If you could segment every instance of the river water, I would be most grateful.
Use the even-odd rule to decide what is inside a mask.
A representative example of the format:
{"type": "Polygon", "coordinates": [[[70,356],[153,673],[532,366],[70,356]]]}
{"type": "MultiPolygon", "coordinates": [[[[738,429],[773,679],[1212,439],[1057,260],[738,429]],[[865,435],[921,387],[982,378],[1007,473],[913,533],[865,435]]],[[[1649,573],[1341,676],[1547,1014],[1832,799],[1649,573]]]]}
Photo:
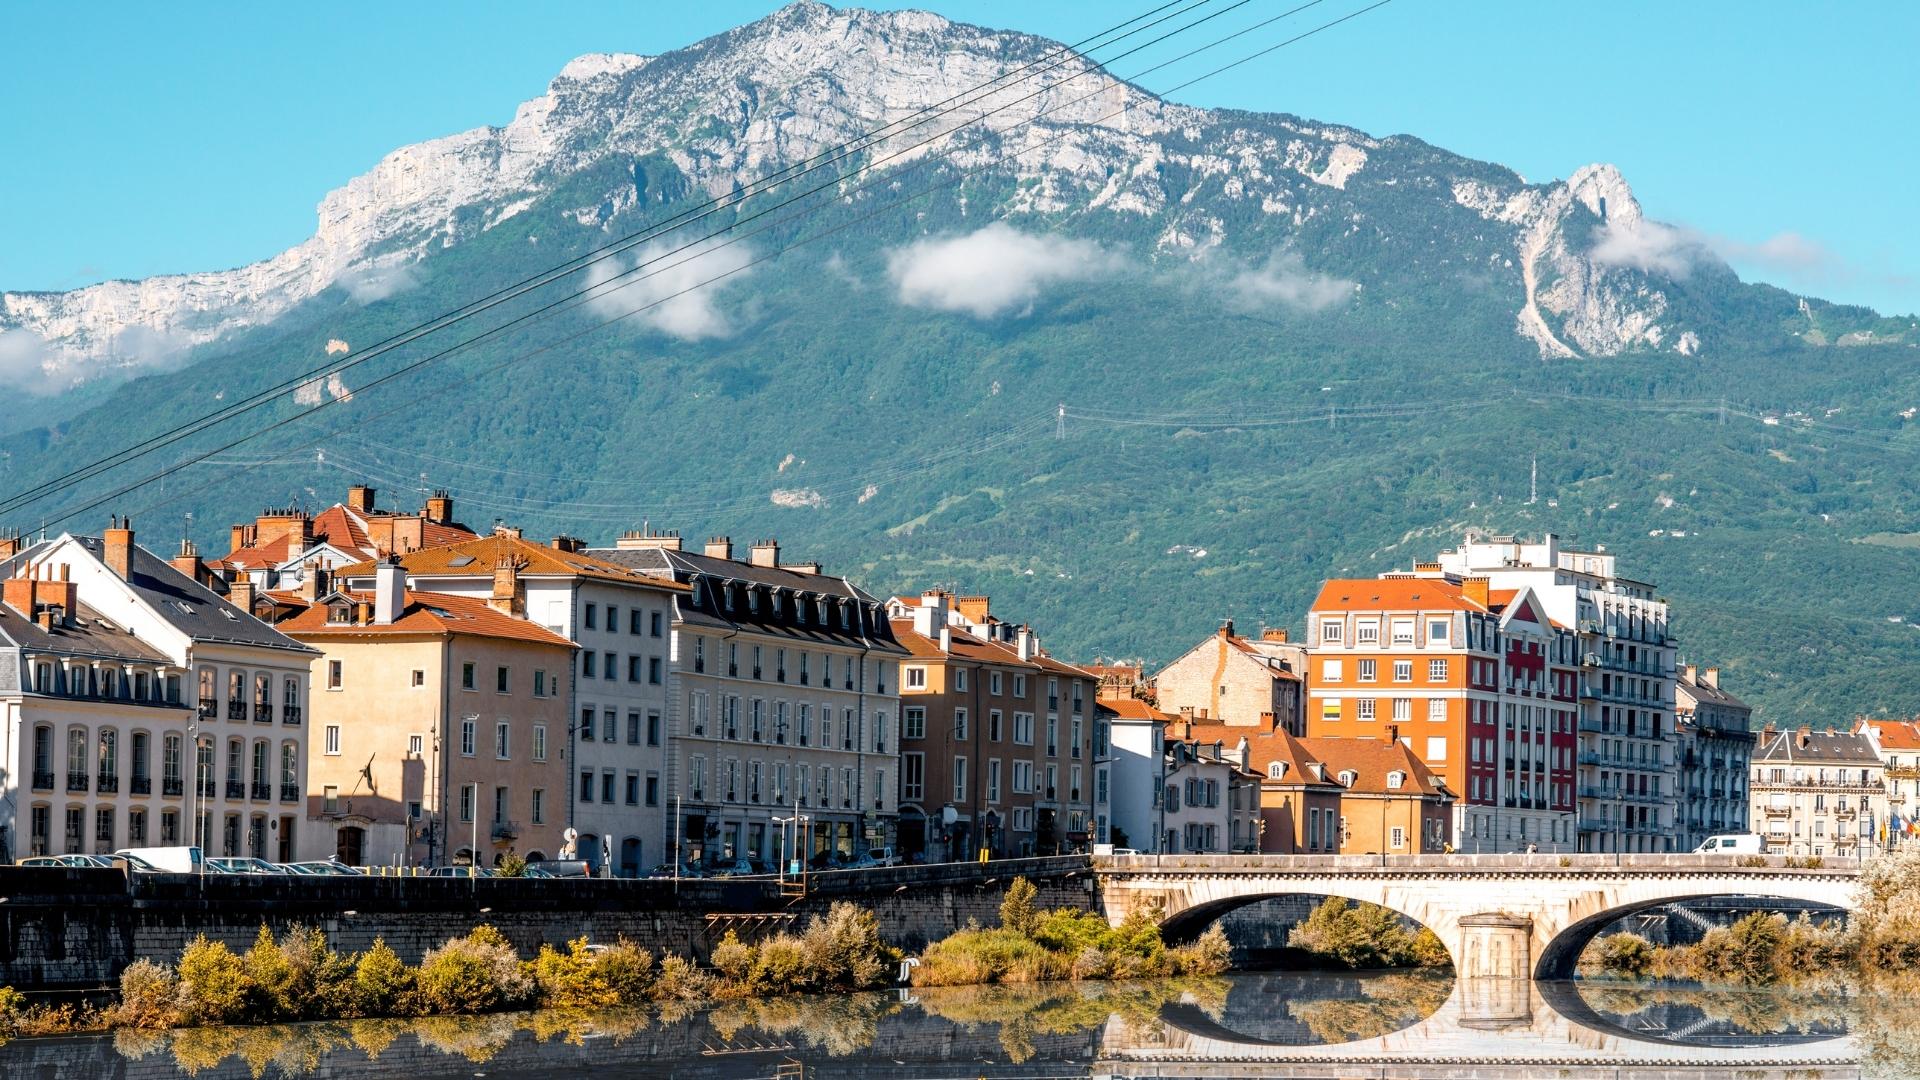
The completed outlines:
{"type": "Polygon", "coordinates": [[[646,1076],[701,1078],[928,1077],[1263,1077],[1490,1078],[1552,1076],[1574,1080],[1812,1080],[1920,1076],[1920,1023],[1903,997],[1697,988],[1662,984],[1458,982],[1446,975],[1286,973],[1142,983],[979,987],[745,1001],[695,1009],[578,1015],[552,1012],[21,1039],[0,1047],[0,1078],[270,1078],[279,1077],[536,1080],[646,1076]]]}

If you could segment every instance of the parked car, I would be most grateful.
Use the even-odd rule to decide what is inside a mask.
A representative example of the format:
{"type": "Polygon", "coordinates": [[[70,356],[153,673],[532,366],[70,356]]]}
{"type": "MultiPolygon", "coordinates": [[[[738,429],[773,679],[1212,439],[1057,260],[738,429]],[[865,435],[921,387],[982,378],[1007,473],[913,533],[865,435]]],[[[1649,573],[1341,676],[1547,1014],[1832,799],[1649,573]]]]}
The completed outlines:
{"type": "Polygon", "coordinates": [[[31,856],[17,860],[16,865],[24,867],[51,867],[56,868],[69,866],[65,856],[50,856],[31,856]]]}
{"type": "Polygon", "coordinates": [[[434,867],[428,871],[426,876],[437,877],[465,878],[470,876],[487,877],[499,877],[498,870],[481,866],[475,874],[468,866],[458,865],[434,867]]]}
{"type": "Polygon", "coordinates": [[[714,865],[707,876],[722,877],[764,876],[770,874],[770,869],[761,861],[744,857],[740,857],[729,860],[722,860],[714,865]]]}
{"type": "Polygon", "coordinates": [[[869,849],[866,854],[866,864],[876,866],[887,867],[899,865],[904,861],[892,847],[879,847],[869,849]]]}
{"type": "Polygon", "coordinates": [[[809,866],[816,870],[835,870],[847,868],[847,864],[836,850],[824,850],[815,854],[809,861],[809,866]]]}
{"type": "Polygon", "coordinates": [[[117,850],[114,855],[135,857],[149,864],[159,872],[184,873],[200,873],[205,871],[203,850],[196,846],[169,846],[165,847],[142,847],[117,850]]]}
{"type": "Polygon", "coordinates": [[[1145,854],[1137,849],[1116,847],[1111,851],[1111,855],[1116,856],[1137,856],[1145,854]]]}
{"type": "Polygon", "coordinates": [[[298,863],[286,864],[290,871],[316,876],[364,876],[365,872],[359,868],[332,861],[307,861],[298,863]]]}
{"type": "Polygon", "coordinates": [[[677,876],[681,878],[697,878],[703,876],[697,864],[690,863],[681,865],[676,873],[675,865],[669,862],[657,865],[649,873],[647,877],[657,879],[670,879],[677,876]]]}
{"type": "Polygon", "coordinates": [[[585,860],[565,860],[555,859],[531,861],[526,864],[526,876],[546,878],[585,878],[593,876],[591,868],[585,860]]]}
{"type": "Polygon", "coordinates": [[[1720,834],[1708,837],[1695,851],[1702,853],[1733,854],[1761,854],[1764,850],[1762,839],[1758,834],[1750,833],[1741,834],[1720,834]]]}
{"type": "Polygon", "coordinates": [[[206,860],[207,867],[217,872],[232,874],[249,874],[272,875],[283,874],[288,872],[274,864],[262,859],[251,857],[219,857],[206,860]]]}

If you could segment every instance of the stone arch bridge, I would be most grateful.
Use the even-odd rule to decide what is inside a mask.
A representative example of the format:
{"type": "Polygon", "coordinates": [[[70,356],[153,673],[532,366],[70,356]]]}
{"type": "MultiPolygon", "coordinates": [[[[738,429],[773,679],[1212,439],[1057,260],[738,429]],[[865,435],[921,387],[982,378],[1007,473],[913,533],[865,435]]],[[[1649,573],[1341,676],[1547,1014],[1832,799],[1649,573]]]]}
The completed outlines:
{"type": "Polygon", "coordinates": [[[1386,907],[1430,928],[1448,948],[1460,976],[1551,979],[1569,976],[1582,948],[1604,926],[1631,913],[1665,904],[1707,898],[1745,897],[1794,901],[1847,910],[1854,907],[1859,868],[1852,862],[1811,868],[1789,867],[1783,858],[1687,854],[1651,855],[1533,855],[1339,856],[1215,855],[1096,857],[1093,862],[1101,908],[1115,925],[1140,907],[1157,905],[1164,930],[1172,939],[1190,936],[1234,908],[1274,897],[1300,895],[1342,897],[1386,907]]]}

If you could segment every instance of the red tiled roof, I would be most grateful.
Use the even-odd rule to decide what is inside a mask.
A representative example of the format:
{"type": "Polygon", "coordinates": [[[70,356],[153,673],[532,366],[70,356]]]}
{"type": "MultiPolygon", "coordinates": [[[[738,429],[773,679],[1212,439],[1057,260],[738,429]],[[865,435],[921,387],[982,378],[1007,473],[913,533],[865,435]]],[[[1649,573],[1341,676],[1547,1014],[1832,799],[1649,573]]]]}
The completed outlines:
{"type": "MultiPolygon", "coordinates": [[[[462,634],[511,639],[572,648],[574,642],[537,624],[494,610],[482,599],[406,589],[401,616],[388,624],[330,623],[328,604],[317,603],[275,625],[277,630],[299,639],[329,636],[362,636],[373,634],[462,634]]],[[[371,601],[371,594],[340,593],[353,601],[371,601]]]]}
{"type": "MultiPolygon", "coordinates": [[[[424,548],[400,556],[400,564],[410,575],[490,577],[502,557],[510,557],[521,564],[518,573],[523,576],[575,576],[647,585],[671,592],[688,592],[691,588],[666,578],[651,576],[582,552],[568,552],[502,532],[440,546],[424,548]]],[[[370,560],[336,570],[336,579],[373,576],[376,564],[370,560]]]]}
{"type": "MultiPolygon", "coordinates": [[[[1297,738],[1282,729],[1238,726],[1214,723],[1190,725],[1187,737],[1192,741],[1206,744],[1221,743],[1229,753],[1236,750],[1243,737],[1248,743],[1247,768],[1269,783],[1338,789],[1339,785],[1330,780],[1316,780],[1309,766],[1319,761],[1297,738]],[[1269,767],[1274,761],[1285,765],[1283,777],[1277,780],[1269,777],[1269,767]]],[[[1330,776],[1336,771],[1329,768],[1326,773],[1330,776]]]]}
{"type": "Polygon", "coordinates": [[[1442,779],[1434,773],[1402,742],[1365,738],[1316,737],[1299,740],[1308,752],[1324,764],[1328,775],[1337,778],[1343,771],[1352,770],[1355,775],[1353,785],[1346,790],[1358,794],[1451,796],[1442,779]],[[1390,789],[1387,785],[1388,774],[1394,771],[1405,773],[1407,778],[1400,789],[1390,789]]]}
{"type": "Polygon", "coordinates": [[[1096,706],[1109,710],[1118,718],[1130,720],[1157,720],[1169,722],[1178,721],[1178,716],[1160,711],[1147,702],[1137,698],[1097,698],[1096,706]]]}
{"type": "Polygon", "coordinates": [[[1325,582],[1310,609],[1316,611],[1414,611],[1447,610],[1486,611],[1485,607],[1465,597],[1459,584],[1441,578],[1390,578],[1386,579],[1331,579],[1325,582]]]}
{"type": "Polygon", "coordinates": [[[1920,724],[1912,720],[1862,720],[1856,730],[1871,728],[1876,734],[1882,749],[1920,750],[1920,724]]]}

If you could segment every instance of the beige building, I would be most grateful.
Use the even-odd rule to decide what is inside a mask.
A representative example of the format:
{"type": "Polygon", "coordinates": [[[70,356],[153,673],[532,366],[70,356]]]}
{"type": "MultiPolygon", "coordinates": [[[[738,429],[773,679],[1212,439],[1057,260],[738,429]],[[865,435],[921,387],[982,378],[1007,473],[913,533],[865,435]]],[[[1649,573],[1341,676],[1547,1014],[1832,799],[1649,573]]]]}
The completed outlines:
{"type": "Polygon", "coordinates": [[[508,851],[534,858],[554,856],[562,846],[569,772],[565,736],[569,716],[567,683],[576,647],[567,639],[514,613],[512,602],[406,590],[400,565],[382,564],[372,593],[334,591],[277,624],[281,631],[321,651],[313,663],[312,723],[316,742],[308,780],[312,830],[332,840],[332,854],[350,865],[434,865],[494,862],[508,851]]]}
{"type": "Polygon", "coordinates": [[[1769,727],[1760,733],[1752,764],[1750,818],[1768,853],[1800,856],[1854,858],[1876,854],[1888,815],[1884,765],[1873,739],[1863,733],[1827,730],[1817,732],[1805,727],[1784,732],[1769,727]]]}
{"type": "Polygon", "coordinates": [[[1225,621],[1218,631],[1157,672],[1152,680],[1154,704],[1164,712],[1189,714],[1198,721],[1250,727],[1274,727],[1297,736],[1306,734],[1302,712],[1306,649],[1288,641],[1285,629],[1265,629],[1257,640],[1237,636],[1232,620],[1225,621]]]}

